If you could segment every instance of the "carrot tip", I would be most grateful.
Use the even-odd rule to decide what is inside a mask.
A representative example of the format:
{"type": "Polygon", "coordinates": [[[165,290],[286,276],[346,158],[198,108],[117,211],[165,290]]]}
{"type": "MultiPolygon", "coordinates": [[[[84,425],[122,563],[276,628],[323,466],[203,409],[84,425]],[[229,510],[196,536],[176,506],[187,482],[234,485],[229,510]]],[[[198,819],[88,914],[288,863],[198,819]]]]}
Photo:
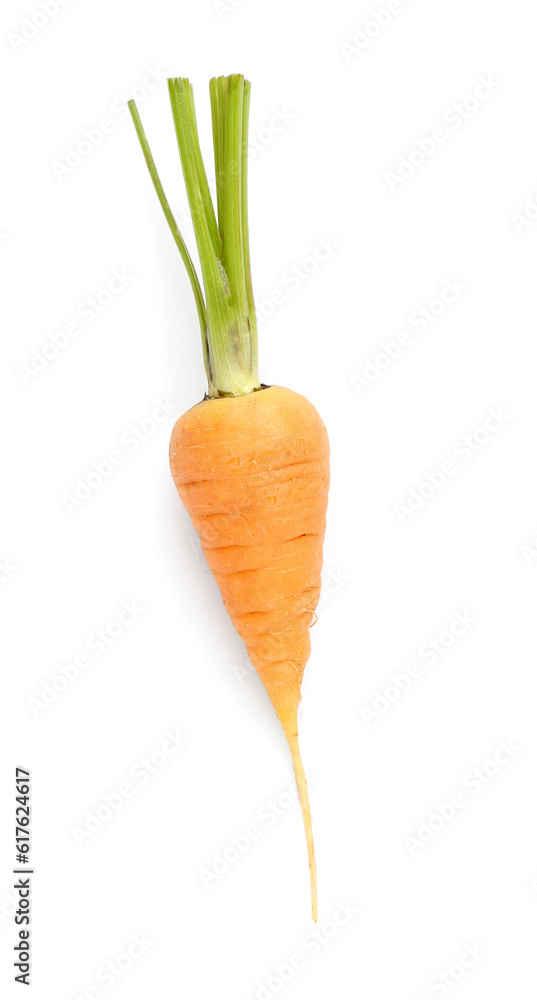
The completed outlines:
{"type": "Polygon", "coordinates": [[[301,806],[307,842],[311,890],[312,920],[317,923],[318,913],[317,888],[317,875],[311,815],[307,783],[299,748],[296,718],[295,714],[294,722],[289,725],[288,719],[284,721],[280,719],[290,749],[298,792],[301,806]]]}

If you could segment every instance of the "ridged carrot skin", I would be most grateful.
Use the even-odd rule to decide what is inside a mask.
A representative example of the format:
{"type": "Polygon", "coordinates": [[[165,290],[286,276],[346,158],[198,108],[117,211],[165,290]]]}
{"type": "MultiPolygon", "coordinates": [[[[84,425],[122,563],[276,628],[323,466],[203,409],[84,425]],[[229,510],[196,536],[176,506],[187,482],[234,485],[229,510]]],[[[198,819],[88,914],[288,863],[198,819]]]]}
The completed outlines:
{"type": "Polygon", "coordinates": [[[310,630],[319,598],[329,480],[329,447],[326,429],[314,406],[302,395],[277,385],[241,396],[206,399],[188,410],[174,425],[170,447],[170,466],[178,492],[198,534],[209,566],[217,582],[232,623],[245,642],[249,656],[268,693],[279,718],[291,750],[306,827],[312,883],[313,915],[317,917],[315,863],[306,784],[298,749],[297,712],[304,669],[310,653],[310,630]]]}

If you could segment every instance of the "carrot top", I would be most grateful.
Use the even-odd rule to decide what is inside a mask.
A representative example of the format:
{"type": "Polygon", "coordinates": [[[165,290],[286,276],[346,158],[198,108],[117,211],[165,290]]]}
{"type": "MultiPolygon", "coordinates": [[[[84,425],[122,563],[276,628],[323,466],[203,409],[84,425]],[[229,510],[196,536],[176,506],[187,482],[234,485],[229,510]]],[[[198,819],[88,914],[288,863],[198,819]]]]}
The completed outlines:
{"type": "Polygon", "coordinates": [[[240,73],[210,80],[210,89],[217,196],[216,214],[213,204],[199,142],[192,86],[186,78],[168,79],[170,100],[184,179],[195,233],[205,297],[193,262],[165,195],[145,134],[135,102],[129,100],[129,107],[142,149],[156,192],[190,279],[198,312],[209,397],[242,395],[260,388],[257,355],[257,328],[250,265],[247,200],[247,163],[250,84],[240,73]]]}

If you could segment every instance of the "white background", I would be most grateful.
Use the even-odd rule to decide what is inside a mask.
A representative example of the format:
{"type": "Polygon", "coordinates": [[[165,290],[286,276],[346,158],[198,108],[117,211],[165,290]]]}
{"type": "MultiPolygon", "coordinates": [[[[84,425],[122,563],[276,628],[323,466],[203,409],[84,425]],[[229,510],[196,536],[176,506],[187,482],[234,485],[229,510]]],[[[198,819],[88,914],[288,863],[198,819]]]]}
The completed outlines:
{"type": "Polygon", "coordinates": [[[0,992],[14,997],[12,885],[15,764],[33,770],[33,995],[40,1000],[167,997],[230,1000],[337,996],[373,1000],[534,995],[537,894],[535,674],[536,508],[535,276],[537,213],[535,10],[529,0],[493,5],[483,0],[406,0],[381,29],[370,17],[388,3],[245,0],[218,12],[210,1],[70,0],[25,42],[16,38],[40,8],[29,0],[7,0],[2,9],[2,367],[2,471],[0,552],[3,679],[0,776],[0,992]],[[196,313],[186,275],[162,215],[122,101],[144,85],[150,67],[161,81],[138,104],[167,193],[192,246],[164,76],[188,75],[194,83],[203,148],[210,155],[209,77],[243,71],[252,81],[250,211],[254,281],[259,305],[279,288],[286,299],[260,327],[261,379],[294,387],[315,402],[329,430],[333,461],[322,600],[303,686],[302,751],[310,781],[319,877],[319,943],[313,944],[306,851],[300,809],[286,794],[293,778],[287,748],[271,706],[227,618],[169,474],[167,448],[173,422],[205,389],[196,313]],[[254,823],[261,836],[206,889],[199,874],[254,823]],[[142,610],[101,656],[87,648],[88,637],[116,620],[122,602],[134,600],[142,610]],[[123,462],[69,514],[64,496],[118,448],[123,462]],[[80,845],[75,832],[127,780],[135,794],[80,845]],[[76,312],[109,281],[115,268],[130,275],[122,292],[88,323],[76,312]],[[409,319],[439,294],[447,278],[465,288],[422,332],[409,319]],[[292,290],[286,272],[312,254],[319,236],[338,245],[329,258],[292,290]],[[439,127],[446,137],[406,179],[389,182],[399,164],[439,127]],[[90,664],[47,705],[35,706],[66,665],[85,652],[90,664]],[[509,416],[465,461],[462,437],[475,434],[496,406],[509,416]],[[389,365],[384,354],[365,388],[355,379],[405,329],[414,338],[389,365]],[[106,117],[112,125],[99,142],[63,172],[69,154],[106,117]],[[136,934],[151,942],[126,971],[103,978],[107,962],[129,965],[125,954],[136,934]],[[80,332],[43,365],[43,348],[73,320],[80,332]],[[471,772],[493,759],[500,741],[512,741],[512,756],[472,783],[471,772]],[[421,485],[449,459],[457,469],[439,488],[421,485]],[[436,809],[458,792],[465,798],[442,828],[436,809]],[[444,634],[459,612],[475,620],[454,642],[444,634]],[[138,761],[152,756],[160,764],[146,782],[132,775],[138,761]],[[419,486],[427,496],[412,513],[396,513],[419,486]],[[188,738],[176,753],[163,753],[167,730],[188,738]],[[471,969],[456,964],[468,944],[483,954],[471,969]],[[135,447],[128,429],[143,423],[153,431],[135,447]],[[394,673],[408,690],[381,701],[394,673]],[[482,77],[493,82],[490,97],[470,101],[482,77]],[[169,413],[150,424],[158,400],[169,401],[169,413]],[[356,911],[334,932],[342,903],[356,911]],[[289,119],[280,132],[270,131],[276,110],[289,119]],[[424,656],[428,641],[441,641],[441,654],[424,656]],[[422,673],[404,681],[413,662],[422,673]]]}

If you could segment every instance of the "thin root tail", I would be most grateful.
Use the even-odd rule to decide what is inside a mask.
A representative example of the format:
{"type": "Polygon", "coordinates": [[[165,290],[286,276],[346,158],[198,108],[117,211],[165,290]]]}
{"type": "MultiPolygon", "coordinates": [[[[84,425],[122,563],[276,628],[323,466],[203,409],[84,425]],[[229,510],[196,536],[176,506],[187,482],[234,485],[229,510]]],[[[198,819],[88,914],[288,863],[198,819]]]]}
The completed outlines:
{"type": "Polygon", "coordinates": [[[317,891],[317,877],[313,835],[308,789],[299,747],[297,730],[295,717],[295,726],[289,727],[282,722],[285,734],[291,753],[297,788],[302,811],[307,843],[311,888],[312,918],[316,923],[318,914],[317,891]]]}

